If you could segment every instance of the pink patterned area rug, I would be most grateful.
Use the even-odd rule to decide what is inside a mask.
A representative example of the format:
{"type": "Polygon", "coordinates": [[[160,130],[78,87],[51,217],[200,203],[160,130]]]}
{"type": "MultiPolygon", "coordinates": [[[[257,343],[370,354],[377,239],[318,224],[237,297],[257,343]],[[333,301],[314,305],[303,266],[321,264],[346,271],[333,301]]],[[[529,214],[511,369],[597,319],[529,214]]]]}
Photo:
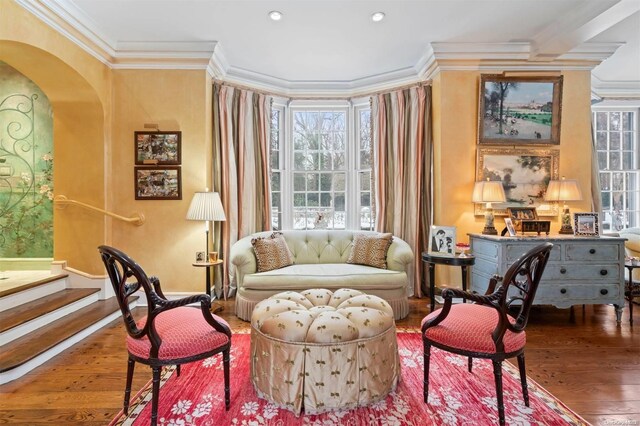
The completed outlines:
{"type": "MultiPolygon", "coordinates": [[[[231,364],[231,404],[229,412],[224,409],[223,373],[221,355],[197,362],[183,365],[181,374],[178,378],[174,367],[164,369],[161,384],[158,424],[175,426],[226,425],[258,426],[263,425],[307,425],[318,426],[341,425],[387,425],[392,426],[417,425],[489,425],[498,424],[493,371],[489,360],[474,360],[473,373],[468,373],[466,358],[432,348],[429,404],[424,404],[422,398],[423,376],[423,352],[420,332],[398,332],[399,352],[401,356],[402,370],[401,380],[396,390],[385,399],[373,405],[356,409],[296,417],[292,412],[279,408],[258,397],[249,379],[249,334],[235,333],[232,341],[231,364]]],[[[529,378],[530,408],[524,405],[517,369],[505,362],[503,366],[504,395],[506,422],[510,425],[588,425],[588,423],[536,383],[529,378]]],[[[134,398],[127,417],[121,411],[109,425],[149,425],[151,409],[151,392],[149,383],[134,398]]]]}

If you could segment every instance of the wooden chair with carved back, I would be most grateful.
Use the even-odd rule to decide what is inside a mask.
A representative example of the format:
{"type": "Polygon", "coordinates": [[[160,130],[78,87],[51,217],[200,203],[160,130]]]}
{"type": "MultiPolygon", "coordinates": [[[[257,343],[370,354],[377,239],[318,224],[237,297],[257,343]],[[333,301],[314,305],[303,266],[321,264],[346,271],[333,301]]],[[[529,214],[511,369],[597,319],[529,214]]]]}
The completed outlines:
{"type": "Polygon", "coordinates": [[[529,406],[524,353],[526,338],[524,330],[527,324],[532,304],[542,275],[554,244],[544,243],[527,252],[511,265],[503,279],[497,276],[491,279],[486,296],[449,288],[443,290],[444,306],[425,317],[422,322],[422,333],[424,349],[424,402],[428,403],[429,375],[429,366],[431,346],[468,357],[468,371],[472,371],[473,358],[483,358],[492,360],[497,398],[497,402],[500,426],[505,424],[502,382],[502,363],[506,358],[517,357],[524,401],[529,406]],[[472,303],[452,305],[453,297],[464,298],[472,303]],[[510,314],[510,309],[516,311],[514,316],[510,314]],[[495,290],[496,285],[501,281],[501,285],[495,290]]]}
{"type": "Polygon", "coordinates": [[[151,424],[156,425],[157,419],[161,367],[168,365],[176,365],[179,377],[181,364],[197,361],[222,352],[223,359],[225,407],[228,411],[230,402],[229,371],[231,340],[231,332],[227,323],[221,318],[210,313],[211,296],[203,294],[191,296],[177,300],[167,300],[162,291],[158,277],[148,277],[141,267],[125,253],[112,247],[103,245],[98,248],[112,284],[121,310],[128,335],[126,341],[128,353],[128,365],[124,401],[124,414],[128,413],[130,394],[135,362],[139,362],[150,366],[153,372],[152,387],[152,405],[151,424]],[[136,321],[129,307],[129,297],[140,289],[144,291],[147,301],[147,315],[136,321]],[[191,307],[190,304],[199,304],[199,307],[191,307]]]}

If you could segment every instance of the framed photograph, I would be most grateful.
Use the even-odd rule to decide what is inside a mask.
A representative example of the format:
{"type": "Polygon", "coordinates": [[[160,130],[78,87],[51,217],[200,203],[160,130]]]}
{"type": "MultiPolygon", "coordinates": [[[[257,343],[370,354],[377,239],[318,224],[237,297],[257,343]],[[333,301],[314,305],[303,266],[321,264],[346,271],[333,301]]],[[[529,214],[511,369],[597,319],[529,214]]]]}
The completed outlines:
{"type": "Polygon", "coordinates": [[[510,236],[516,236],[517,234],[513,223],[511,218],[507,217],[504,218],[506,219],[504,219],[507,230],[510,236]]]}
{"type": "Polygon", "coordinates": [[[574,213],[574,234],[577,236],[599,236],[599,217],[598,213],[591,212],[589,213],[574,213]]]}
{"type": "Polygon", "coordinates": [[[433,225],[431,229],[429,240],[430,241],[428,253],[430,254],[447,255],[453,256],[455,255],[456,241],[456,227],[437,226],[433,225]]]}
{"type": "Polygon", "coordinates": [[[166,167],[134,167],[135,181],[135,200],[182,200],[181,187],[181,172],[180,167],[164,166],[166,167]]]}
{"type": "Polygon", "coordinates": [[[482,74],[480,83],[478,144],[485,144],[556,145],[560,143],[560,132],[562,89],[563,77],[506,77],[502,75],[494,75],[482,74]]]}
{"type": "Polygon", "coordinates": [[[163,132],[157,132],[135,131],[135,165],[177,165],[181,164],[181,131],[163,132]]]}
{"type": "MultiPolygon", "coordinates": [[[[507,215],[507,208],[522,207],[534,208],[539,216],[558,216],[558,203],[546,203],[544,198],[550,180],[557,180],[559,175],[559,151],[545,148],[479,147],[477,151],[476,181],[481,181],[489,179],[493,181],[501,181],[504,189],[507,201],[503,203],[493,203],[494,214],[501,216],[507,215]]],[[[475,203],[475,215],[484,215],[484,204],[475,203]]]]}

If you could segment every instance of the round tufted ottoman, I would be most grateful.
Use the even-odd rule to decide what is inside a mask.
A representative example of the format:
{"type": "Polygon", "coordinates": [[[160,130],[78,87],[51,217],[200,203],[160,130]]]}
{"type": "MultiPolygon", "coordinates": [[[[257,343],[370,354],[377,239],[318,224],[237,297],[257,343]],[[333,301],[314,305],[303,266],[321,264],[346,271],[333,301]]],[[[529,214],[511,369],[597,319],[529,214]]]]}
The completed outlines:
{"type": "Polygon", "coordinates": [[[259,396],[298,414],[303,410],[310,415],[332,410],[359,407],[378,401],[394,390],[400,376],[400,368],[393,311],[389,304],[381,298],[350,289],[341,289],[334,292],[324,289],[311,289],[299,293],[290,291],[277,294],[258,303],[252,313],[251,328],[251,378],[259,396]]]}

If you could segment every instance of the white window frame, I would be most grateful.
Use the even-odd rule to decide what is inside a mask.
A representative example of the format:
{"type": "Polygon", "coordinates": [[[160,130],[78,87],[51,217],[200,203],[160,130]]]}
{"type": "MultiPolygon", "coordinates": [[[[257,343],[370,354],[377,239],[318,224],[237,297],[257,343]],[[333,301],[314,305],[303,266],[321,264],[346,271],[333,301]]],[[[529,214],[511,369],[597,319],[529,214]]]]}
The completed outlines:
{"type": "MultiPolygon", "coordinates": [[[[599,104],[592,105],[592,120],[595,143],[597,143],[597,137],[598,133],[597,124],[596,113],[601,112],[621,112],[619,113],[631,112],[635,113],[634,130],[635,157],[636,167],[640,167],[640,102],[605,101],[599,104]]],[[[636,177],[635,187],[637,188],[636,193],[635,202],[631,210],[635,212],[635,217],[629,220],[633,226],[640,226],[640,172],[636,177]]],[[[603,204],[602,216],[603,228],[606,222],[611,228],[604,231],[611,232],[615,232],[613,221],[606,221],[605,211],[603,204]]],[[[597,156],[594,160],[599,167],[599,160],[597,156]]],[[[610,207],[613,203],[613,199],[611,196],[610,207]]],[[[600,170],[598,170],[598,179],[600,179],[600,170]]],[[[623,158],[620,158],[621,164],[623,164],[623,158]]],[[[621,139],[621,146],[625,142],[621,139]]],[[[614,190],[607,191],[612,194],[614,190]]],[[[607,134],[610,130],[607,126],[607,134]]],[[[620,170],[623,174],[626,170],[620,170]]]]}
{"type": "Polygon", "coordinates": [[[290,101],[274,98],[272,108],[280,110],[280,182],[282,214],[281,229],[293,229],[293,175],[295,171],[293,167],[293,129],[295,112],[306,111],[339,111],[345,113],[346,155],[345,163],[346,167],[345,174],[345,229],[360,229],[360,188],[358,180],[359,130],[357,118],[360,110],[370,107],[368,97],[355,100],[294,100],[290,101]]]}

